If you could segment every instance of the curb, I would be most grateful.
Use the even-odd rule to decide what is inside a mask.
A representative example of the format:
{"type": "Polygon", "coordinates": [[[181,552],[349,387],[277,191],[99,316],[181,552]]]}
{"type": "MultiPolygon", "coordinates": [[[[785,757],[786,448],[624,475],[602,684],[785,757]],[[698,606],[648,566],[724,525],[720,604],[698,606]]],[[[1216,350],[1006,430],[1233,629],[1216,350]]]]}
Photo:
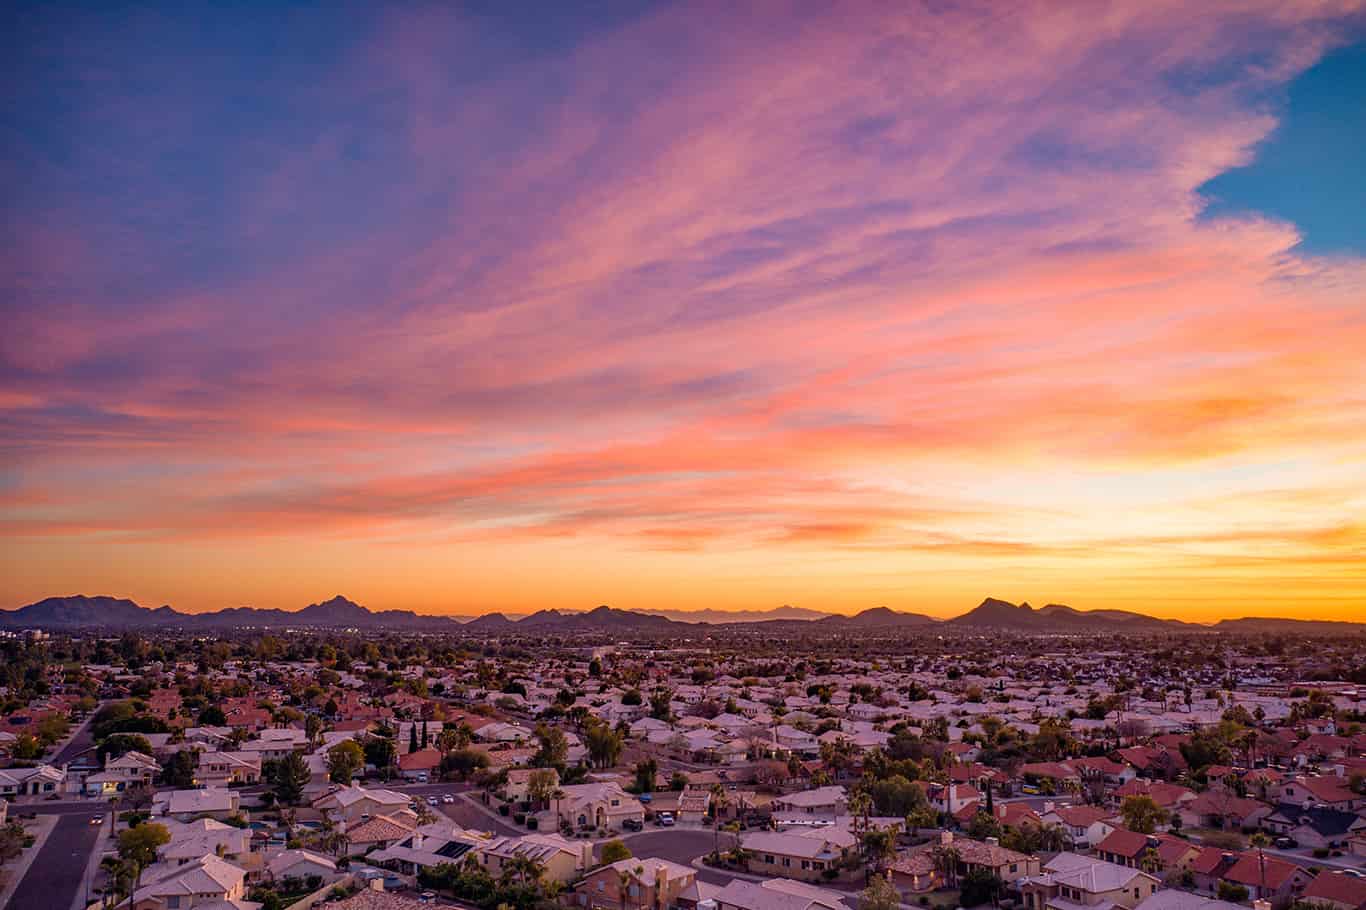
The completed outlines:
{"type": "Polygon", "coordinates": [[[4,889],[0,891],[0,907],[7,907],[12,895],[31,867],[34,860],[45,844],[50,834],[60,820],[61,815],[39,815],[35,821],[42,830],[36,832],[33,846],[25,850],[17,864],[4,870],[10,877],[4,889]]]}

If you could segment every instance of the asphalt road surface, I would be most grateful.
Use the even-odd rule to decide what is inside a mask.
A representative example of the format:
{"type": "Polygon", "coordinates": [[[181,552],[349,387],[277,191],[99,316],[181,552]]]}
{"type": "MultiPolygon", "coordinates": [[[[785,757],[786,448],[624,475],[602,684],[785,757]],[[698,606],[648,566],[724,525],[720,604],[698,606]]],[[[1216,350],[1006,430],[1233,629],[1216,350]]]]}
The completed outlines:
{"type": "Polygon", "coordinates": [[[51,801],[41,800],[33,802],[11,803],[9,810],[11,816],[31,813],[41,815],[78,815],[86,817],[103,813],[107,814],[110,810],[110,803],[103,799],[93,799],[86,801],[51,801]]]}
{"type": "Polygon", "coordinates": [[[83,877],[89,858],[103,827],[89,824],[89,817],[95,813],[88,808],[79,815],[67,815],[59,819],[11,897],[9,907],[13,910],[70,910],[84,884],[83,877]]]}
{"type": "Polygon", "coordinates": [[[529,833],[526,829],[519,828],[508,822],[492,818],[462,796],[457,796],[453,804],[441,803],[438,810],[464,828],[482,831],[490,831],[499,835],[516,837],[529,833]]]}
{"type": "MultiPolygon", "coordinates": [[[[693,860],[712,851],[714,842],[712,831],[708,830],[674,828],[670,829],[647,829],[641,833],[623,835],[622,840],[630,849],[634,857],[663,859],[685,866],[690,866],[693,860]]],[[[727,872],[708,868],[698,868],[695,875],[699,880],[718,885],[728,884],[735,876],[727,872]]],[[[720,846],[723,851],[731,848],[730,836],[722,832],[720,846]]],[[[600,845],[595,848],[595,855],[600,855],[600,845]]]]}
{"type": "Polygon", "coordinates": [[[65,764],[70,762],[80,754],[94,747],[95,743],[91,730],[90,722],[93,718],[95,712],[91,712],[71,740],[49,763],[56,767],[60,767],[65,764]]]}

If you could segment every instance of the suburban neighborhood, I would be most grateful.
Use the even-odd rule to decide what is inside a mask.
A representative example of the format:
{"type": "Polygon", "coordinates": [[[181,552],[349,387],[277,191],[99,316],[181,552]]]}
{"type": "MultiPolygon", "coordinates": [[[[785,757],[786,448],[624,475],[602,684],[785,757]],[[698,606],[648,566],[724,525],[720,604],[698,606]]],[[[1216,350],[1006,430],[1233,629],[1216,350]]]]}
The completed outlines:
{"type": "Polygon", "coordinates": [[[628,633],[540,637],[496,631],[462,636],[364,635],[319,629],[226,636],[15,633],[3,638],[5,715],[0,720],[4,898],[14,908],[172,910],[452,906],[621,910],[876,910],[989,906],[1050,910],[1306,910],[1366,910],[1366,710],[1361,641],[1288,636],[1137,636],[1116,644],[1090,636],[844,634],[817,639],[716,628],[699,638],[628,633]]]}

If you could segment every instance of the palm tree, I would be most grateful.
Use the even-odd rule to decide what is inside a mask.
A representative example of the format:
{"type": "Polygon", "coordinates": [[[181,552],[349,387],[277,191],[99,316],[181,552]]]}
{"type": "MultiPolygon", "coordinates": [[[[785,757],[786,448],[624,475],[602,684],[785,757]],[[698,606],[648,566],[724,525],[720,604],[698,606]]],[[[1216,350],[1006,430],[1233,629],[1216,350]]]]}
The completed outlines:
{"type": "Polygon", "coordinates": [[[1259,872],[1260,879],[1259,884],[1258,898],[1264,898],[1266,893],[1266,871],[1264,850],[1271,842],[1269,837],[1260,831],[1250,837],[1249,844],[1258,850],[1259,872]]]}
{"type": "Polygon", "coordinates": [[[728,795],[723,785],[718,782],[712,785],[710,789],[713,824],[714,844],[713,855],[719,858],[719,836],[721,824],[720,816],[722,811],[728,803],[728,795]]]}
{"type": "Polygon", "coordinates": [[[558,786],[551,792],[550,797],[554,802],[555,830],[559,830],[562,824],[560,814],[560,802],[566,794],[564,790],[558,786]]]}
{"type": "Polygon", "coordinates": [[[875,829],[867,831],[863,836],[862,844],[867,860],[873,867],[875,874],[880,873],[885,865],[896,856],[896,840],[894,832],[889,829],[875,829]]]}
{"type": "Polygon", "coordinates": [[[627,903],[627,898],[631,884],[634,880],[634,876],[631,870],[624,869],[618,871],[617,876],[618,876],[620,892],[620,902],[622,910],[625,910],[627,903]]]}
{"type": "Polygon", "coordinates": [[[1071,838],[1064,826],[1057,824],[1044,824],[1038,828],[1039,844],[1039,850],[1045,852],[1061,852],[1071,848],[1071,838]]]}
{"type": "Polygon", "coordinates": [[[861,836],[863,832],[867,830],[868,822],[872,807],[872,801],[866,792],[860,790],[849,799],[848,810],[853,818],[855,828],[854,833],[861,836]]]}
{"type": "Polygon", "coordinates": [[[518,854],[502,867],[504,874],[512,873],[522,885],[539,880],[544,870],[542,864],[532,858],[518,854]]]}
{"type": "Polygon", "coordinates": [[[1156,874],[1162,867],[1162,860],[1156,849],[1150,847],[1145,849],[1141,857],[1140,863],[1142,870],[1150,874],[1156,874]]]}
{"type": "Polygon", "coordinates": [[[946,887],[953,887],[957,881],[957,873],[960,856],[957,850],[952,845],[940,845],[933,851],[934,866],[941,874],[946,887]]]}

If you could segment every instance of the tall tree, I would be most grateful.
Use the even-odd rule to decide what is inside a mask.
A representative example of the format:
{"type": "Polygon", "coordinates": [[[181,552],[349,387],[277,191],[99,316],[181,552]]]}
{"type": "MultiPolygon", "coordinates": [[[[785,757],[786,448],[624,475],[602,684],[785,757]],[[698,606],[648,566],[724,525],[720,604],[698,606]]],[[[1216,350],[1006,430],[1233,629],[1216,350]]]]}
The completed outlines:
{"type": "Polygon", "coordinates": [[[284,805],[295,805],[301,800],[304,788],[307,784],[311,775],[304,757],[299,752],[291,752],[286,758],[280,761],[277,768],[273,791],[278,802],[284,805]]]}
{"type": "Polygon", "coordinates": [[[120,858],[131,866],[134,871],[133,893],[139,888],[142,873],[145,868],[155,862],[157,849],[170,842],[170,833],[164,825],[148,822],[128,829],[119,833],[117,841],[117,851],[120,858]]]}
{"type": "Polygon", "coordinates": [[[329,773],[329,778],[333,783],[346,784],[350,783],[356,771],[364,767],[365,757],[364,751],[360,745],[353,740],[344,740],[327,751],[326,762],[329,773]]]}

